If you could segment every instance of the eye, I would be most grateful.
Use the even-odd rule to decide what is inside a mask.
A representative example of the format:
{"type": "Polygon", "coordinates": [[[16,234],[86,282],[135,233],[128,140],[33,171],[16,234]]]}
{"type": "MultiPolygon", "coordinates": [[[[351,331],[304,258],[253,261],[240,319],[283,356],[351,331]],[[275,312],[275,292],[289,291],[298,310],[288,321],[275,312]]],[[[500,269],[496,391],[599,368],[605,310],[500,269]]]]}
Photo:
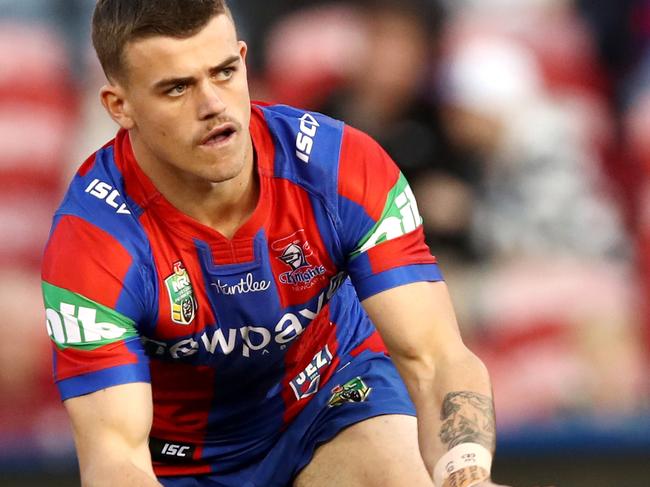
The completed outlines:
{"type": "Polygon", "coordinates": [[[179,96],[183,94],[187,89],[187,85],[182,83],[179,83],[171,88],[167,93],[168,94],[172,96],[179,96]]]}
{"type": "Polygon", "coordinates": [[[234,74],[236,70],[234,67],[226,67],[219,72],[219,78],[223,80],[229,80],[234,74]]]}

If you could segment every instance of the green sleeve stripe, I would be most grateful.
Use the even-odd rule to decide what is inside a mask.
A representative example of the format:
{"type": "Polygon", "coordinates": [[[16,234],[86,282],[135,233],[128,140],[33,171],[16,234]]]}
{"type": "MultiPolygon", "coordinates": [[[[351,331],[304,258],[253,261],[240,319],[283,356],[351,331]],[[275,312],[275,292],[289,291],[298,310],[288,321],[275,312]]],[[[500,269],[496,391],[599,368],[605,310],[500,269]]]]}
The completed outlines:
{"type": "Polygon", "coordinates": [[[124,340],[138,335],[134,321],[119,312],[71,291],[55,286],[43,281],[42,287],[46,312],[46,325],[48,333],[58,348],[62,350],[68,348],[80,350],[93,350],[106,345],[124,340]]]}
{"type": "Polygon", "coordinates": [[[404,175],[400,173],[398,180],[388,194],[381,217],[369,231],[359,241],[356,248],[349,256],[353,258],[381,243],[401,236],[417,228],[422,222],[413,193],[404,175]]]}

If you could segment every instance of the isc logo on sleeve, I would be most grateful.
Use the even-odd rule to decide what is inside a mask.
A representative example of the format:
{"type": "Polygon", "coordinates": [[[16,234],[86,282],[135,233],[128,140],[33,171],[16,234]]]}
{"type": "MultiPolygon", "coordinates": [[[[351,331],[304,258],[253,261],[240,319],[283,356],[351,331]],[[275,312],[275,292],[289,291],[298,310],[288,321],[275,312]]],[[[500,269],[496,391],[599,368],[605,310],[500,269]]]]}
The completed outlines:
{"type": "Polygon", "coordinates": [[[296,142],[296,156],[302,161],[309,164],[310,157],[313,147],[315,137],[320,125],[314,117],[310,113],[305,113],[300,119],[300,131],[297,135],[296,142]]]}
{"type": "Polygon", "coordinates": [[[116,200],[121,196],[118,190],[114,189],[111,185],[98,179],[95,179],[86,187],[85,192],[103,201],[111,207],[114,208],[116,213],[121,214],[131,214],[125,203],[118,203],[116,200]]]}

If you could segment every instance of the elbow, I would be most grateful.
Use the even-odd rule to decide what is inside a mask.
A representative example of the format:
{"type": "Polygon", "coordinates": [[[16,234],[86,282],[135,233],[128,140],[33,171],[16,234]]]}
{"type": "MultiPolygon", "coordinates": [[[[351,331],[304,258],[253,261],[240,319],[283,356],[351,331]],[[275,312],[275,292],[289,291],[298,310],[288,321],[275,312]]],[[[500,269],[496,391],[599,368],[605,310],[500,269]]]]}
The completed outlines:
{"type": "Polygon", "coordinates": [[[469,349],[463,346],[461,351],[455,354],[443,357],[438,362],[438,373],[442,376],[454,376],[465,379],[472,383],[489,383],[489,373],[487,367],[481,359],[469,349]]]}
{"type": "Polygon", "coordinates": [[[457,358],[458,367],[463,367],[467,368],[475,374],[484,377],[488,377],[488,370],[484,362],[475,354],[469,349],[465,348],[464,352],[461,356],[457,358]]]}
{"type": "Polygon", "coordinates": [[[432,388],[435,383],[438,367],[438,363],[434,355],[423,353],[415,353],[409,354],[405,353],[401,353],[396,355],[392,353],[391,357],[411,394],[420,392],[424,392],[432,388]]]}
{"type": "Polygon", "coordinates": [[[396,365],[410,391],[416,391],[421,392],[430,391],[455,382],[468,382],[468,384],[489,384],[489,374],[487,368],[482,360],[467,348],[463,346],[458,350],[451,352],[435,354],[431,353],[408,356],[393,357],[396,365]]]}

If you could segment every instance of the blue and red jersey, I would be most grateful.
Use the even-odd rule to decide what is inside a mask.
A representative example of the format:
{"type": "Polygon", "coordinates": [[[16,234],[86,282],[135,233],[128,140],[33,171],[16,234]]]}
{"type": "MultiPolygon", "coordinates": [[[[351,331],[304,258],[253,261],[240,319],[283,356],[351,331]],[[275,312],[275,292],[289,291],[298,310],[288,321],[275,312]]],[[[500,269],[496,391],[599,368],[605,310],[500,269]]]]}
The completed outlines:
{"type": "Polygon", "coordinates": [[[384,345],[359,302],[379,292],[411,282],[442,280],[436,262],[425,245],[420,217],[412,191],[394,163],[371,137],[328,117],[283,106],[253,106],[250,128],[260,183],[260,200],[251,218],[229,239],[178,211],[160,194],[135,161],[127,132],[122,131],[80,167],[56,215],[45,252],[42,276],[48,331],[54,347],[54,376],[63,400],[129,382],[151,382],[154,411],[151,442],[191,457],[189,462],[180,463],[154,457],[156,475],[192,475],[237,468],[243,461],[261,456],[340,366],[365,350],[384,351],[384,345]]]}

